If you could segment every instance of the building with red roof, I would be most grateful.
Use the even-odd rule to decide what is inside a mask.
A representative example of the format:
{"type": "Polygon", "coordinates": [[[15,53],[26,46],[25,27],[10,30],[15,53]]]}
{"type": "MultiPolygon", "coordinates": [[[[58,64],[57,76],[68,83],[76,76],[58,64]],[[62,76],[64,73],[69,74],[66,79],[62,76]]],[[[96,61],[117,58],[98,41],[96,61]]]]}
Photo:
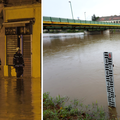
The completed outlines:
{"type": "Polygon", "coordinates": [[[95,21],[105,22],[116,23],[120,23],[120,16],[115,16],[117,15],[113,16],[110,16],[100,17],[95,21]]]}

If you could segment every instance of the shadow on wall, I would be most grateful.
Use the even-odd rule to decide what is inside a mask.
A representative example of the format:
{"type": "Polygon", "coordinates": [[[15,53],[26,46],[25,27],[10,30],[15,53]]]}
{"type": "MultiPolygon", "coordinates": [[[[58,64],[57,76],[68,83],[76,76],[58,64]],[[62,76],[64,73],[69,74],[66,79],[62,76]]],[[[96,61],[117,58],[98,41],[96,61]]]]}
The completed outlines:
{"type": "Polygon", "coordinates": [[[1,60],[1,57],[0,60],[0,77],[3,77],[4,76],[4,72],[1,60]]]}

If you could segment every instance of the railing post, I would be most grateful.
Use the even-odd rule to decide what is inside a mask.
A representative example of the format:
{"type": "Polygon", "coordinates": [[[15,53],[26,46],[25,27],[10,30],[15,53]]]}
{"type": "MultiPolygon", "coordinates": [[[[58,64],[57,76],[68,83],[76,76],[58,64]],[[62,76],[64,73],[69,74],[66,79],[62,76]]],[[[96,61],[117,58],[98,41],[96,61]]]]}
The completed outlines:
{"type": "Polygon", "coordinates": [[[50,17],[51,23],[52,21],[52,17],[50,17]]]}
{"type": "Polygon", "coordinates": [[[61,18],[59,18],[59,19],[61,23],[61,18]]]}
{"type": "Polygon", "coordinates": [[[68,24],[69,22],[69,20],[67,19],[68,24]]]}
{"type": "Polygon", "coordinates": [[[74,18],[74,23],[76,23],[75,20],[74,18]]]}

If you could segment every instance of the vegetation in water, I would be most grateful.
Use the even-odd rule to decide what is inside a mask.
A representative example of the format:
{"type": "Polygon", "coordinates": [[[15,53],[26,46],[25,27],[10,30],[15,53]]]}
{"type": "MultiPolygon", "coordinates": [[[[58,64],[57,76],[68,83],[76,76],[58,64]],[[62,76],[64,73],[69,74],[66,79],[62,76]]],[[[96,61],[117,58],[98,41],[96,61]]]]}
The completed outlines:
{"type": "MultiPolygon", "coordinates": [[[[82,102],[82,101],[75,100],[71,101],[69,102],[69,101],[69,99],[66,95],[65,97],[60,97],[60,95],[56,96],[56,98],[51,97],[48,92],[43,94],[43,120],[109,120],[109,117],[108,112],[107,112],[101,107],[99,107],[97,101],[95,102],[97,103],[92,103],[92,105],[84,105],[82,102]],[[68,101],[69,105],[65,105],[68,104],[68,101]]],[[[110,120],[115,120],[114,114],[113,116],[112,114],[113,118],[113,119],[110,120]]]]}

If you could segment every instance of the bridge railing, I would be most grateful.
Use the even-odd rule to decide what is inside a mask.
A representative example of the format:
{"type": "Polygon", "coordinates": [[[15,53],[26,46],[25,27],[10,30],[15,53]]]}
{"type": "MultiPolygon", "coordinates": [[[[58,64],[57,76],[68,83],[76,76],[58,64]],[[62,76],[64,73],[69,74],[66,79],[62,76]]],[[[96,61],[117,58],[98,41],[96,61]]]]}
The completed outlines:
{"type": "Polygon", "coordinates": [[[119,23],[111,23],[105,22],[91,21],[80,20],[72,19],[59,18],[53,17],[49,17],[43,16],[43,21],[56,22],[60,22],[73,23],[82,23],[95,24],[101,24],[114,25],[120,25],[119,23]]]}

